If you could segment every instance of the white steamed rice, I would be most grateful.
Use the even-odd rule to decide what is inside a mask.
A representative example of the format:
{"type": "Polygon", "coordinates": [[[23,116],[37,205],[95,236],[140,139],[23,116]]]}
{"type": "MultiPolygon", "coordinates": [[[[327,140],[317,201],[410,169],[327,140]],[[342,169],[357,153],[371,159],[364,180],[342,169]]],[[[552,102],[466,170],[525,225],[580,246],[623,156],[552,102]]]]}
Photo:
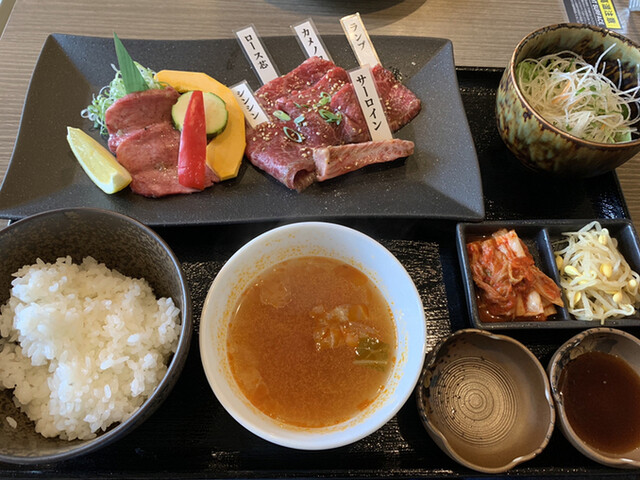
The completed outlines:
{"type": "Polygon", "coordinates": [[[170,298],[156,298],[146,280],[129,278],[87,256],[80,266],[73,263],[69,256],[49,265],[39,259],[35,265],[25,266],[14,274],[10,300],[0,308],[0,388],[13,389],[14,401],[36,425],[36,431],[47,437],[59,436],[64,439],[89,439],[115,422],[121,422],[130,417],[153,391],[165,374],[169,357],[175,351],[180,333],[180,313],[170,298]]]}

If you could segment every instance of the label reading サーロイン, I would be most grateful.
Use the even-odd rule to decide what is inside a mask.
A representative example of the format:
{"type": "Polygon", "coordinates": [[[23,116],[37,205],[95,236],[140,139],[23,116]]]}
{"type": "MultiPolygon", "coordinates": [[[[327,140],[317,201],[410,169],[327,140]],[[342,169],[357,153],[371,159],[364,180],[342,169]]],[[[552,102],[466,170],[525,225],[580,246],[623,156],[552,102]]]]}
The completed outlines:
{"type": "Polygon", "coordinates": [[[372,140],[377,141],[392,139],[392,133],[389,126],[378,94],[370,67],[366,65],[349,72],[350,77],[360,105],[366,120],[372,140]]]}
{"type": "Polygon", "coordinates": [[[333,61],[327,50],[318,33],[314,23],[310,18],[300,23],[291,26],[298,39],[301,46],[309,58],[315,56],[326,60],[333,61]]]}
{"type": "Polygon", "coordinates": [[[280,76],[279,75],[270,56],[268,54],[254,26],[250,25],[234,32],[246,56],[252,65],[256,74],[257,74],[263,84],[264,84],[280,76]]]}
{"type": "Polygon", "coordinates": [[[380,61],[362,21],[359,13],[358,13],[341,18],[340,22],[360,66],[368,65],[373,66],[380,64],[380,61]]]}
{"type": "Polygon", "coordinates": [[[252,128],[253,128],[262,123],[269,121],[266,114],[258,102],[246,80],[237,84],[230,87],[230,88],[243,111],[245,118],[252,128]]]}

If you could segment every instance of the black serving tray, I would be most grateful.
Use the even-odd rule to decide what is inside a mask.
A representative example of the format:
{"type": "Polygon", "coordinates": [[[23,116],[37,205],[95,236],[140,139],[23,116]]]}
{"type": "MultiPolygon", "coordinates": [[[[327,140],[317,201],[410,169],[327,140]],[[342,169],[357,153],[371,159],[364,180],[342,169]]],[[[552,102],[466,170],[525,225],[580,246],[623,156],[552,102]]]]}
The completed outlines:
{"type": "MultiPolygon", "coordinates": [[[[0,190],[0,217],[15,220],[46,210],[87,206],[112,210],[134,218],[151,227],[163,227],[308,219],[393,217],[444,219],[476,221],[484,217],[480,170],[456,81],[452,43],[447,39],[381,36],[372,38],[383,64],[397,74],[426,107],[413,121],[397,132],[395,136],[415,142],[415,151],[408,158],[359,170],[324,182],[316,182],[300,194],[286,188],[267,174],[245,162],[235,178],[191,195],[171,195],[160,200],[137,195],[128,188],[107,196],[95,186],[74,157],[65,138],[64,125],[80,128],[106,146],[105,140],[80,113],[99,90],[113,78],[111,64],[116,62],[113,39],[52,33],[46,40],[34,70],[27,95],[14,151],[0,190]]],[[[133,58],[155,71],[163,69],[205,72],[226,85],[233,85],[246,79],[255,90],[259,84],[236,39],[174,40],[142,40],[126,39],[125,44],[133,58]]],[[[306,58],[298,48],[292,48],[292,36],[265,37],[265,45],[282,72],[289,72],[306,58]]],[[[350,70],[358,65],[345,35],[328,35],[323,38],[337,65],[350,70]]]]}
{"type": "MultiPolygon", "coordinates": [[[[149,420],[125,438],[94,453],[61,463],[37,466],[0,465],[0,476],[18,478],[273,478],[410,478],[477,477],[482,476],[457,464],[439,449],[423,428],[414,398],[410,399],[394,418],[375,433],[351,445],[328,451],[299,451],[273,445],[255,436],[236,423],[218,402],[209,387],[200,362],[198,342],[194,340],[184,371],[170,396],[149,420]]],[[[457,68],[461,93],[478,154],[485,198],[486,217],[490,220],[597,218],[625,219],[629,216],[615,173],[608,173],[597,178],[567,182],[545,177],[525,170],[506,149],[497,133],[494,116],[495,93],[502,71],[497,69],[457,68]]],[[[456,249],[456,224],[449,220],[340,218],[337,222],[355,228],[379,240],[397,256],[414,280],[424,302],[427,325],[427,351],[452,331],[471,326],[456,249]]],[[[267,222],[195,227],[164,227],[157,230],[174,250],[183,265],[191,290],[196,331],[203,302],[213,278],[227,259],[246,242],[281,223],[267,222]]],[[[621,471],[599,465],[581,455],[556,429],[548,446],[539,456],[514,468],[507,474],[522,477],[544,477],[553,476],[638,478],[640,471],[621,471]]],[[[511,335],[526,344],[545,366],[553,353],[575,330],[510,330],[511,335]]],[[[637,336],[638,328],[622,327],[637,336]]]]}
{"type": "MultiPolygon", "coordinates": [[[[461,223],[457,225],[457,248],[466,296],[469,316],[473,327],[490,330],[533,329],[585,329],[597,326],[617,328],[625,326],[640,327],[640,317],[637,313],[632,316],[606,320],[602,323],[595,321],[582,321],[577,319],[565,308],[561,308],[546,321],[483,322],[480,317],[477,305],[477,288],[473,281],[466,246],[469,242],[490,236],[499,229],[514,230],[533,256],[536,266],[559,285],[561,280],[556,266],[554,252],[561,248],[564,240],[563,232],[575,232],[592,221],[588,219],[568,219],[560,220],[547,220],[495,221],[471,224],[461,223]]],[[[629,219],[601,219],[600,224],[609,230],[611,237],[617,240],[619,250],[634,271],[640,271],[640,249],[638,235],[629,219]]],[[[563,301],[566,306],[568,302],[563,290],[563,301]]]]}

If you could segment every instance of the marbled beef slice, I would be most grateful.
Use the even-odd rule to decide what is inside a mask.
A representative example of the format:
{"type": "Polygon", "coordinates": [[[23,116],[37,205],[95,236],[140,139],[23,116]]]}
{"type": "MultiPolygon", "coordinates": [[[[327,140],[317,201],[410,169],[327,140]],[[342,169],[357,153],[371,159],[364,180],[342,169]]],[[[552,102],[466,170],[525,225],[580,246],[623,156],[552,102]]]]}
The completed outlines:
{"type": "Polygon", "coordinates": [[[396,79],[392,72],[384,68],[380,65],[376,65],[372,70],[377,90],[386,114],[391,130],[395,132],[411,121],[421,111],[421,101],[414,93],[396,79]]]}
{"type": "MultiPolygon", "coordinates": [[[[300,191],[315,181],[328,179],[373,163],[387,162],[413,153],[413,142],[401,141],[371,142],[366,122],[348,75],[346,71],[330,62],[312,57],[291,72],[268,83],[256,91],[256,97],[271,118],[273,123],[260,125],[255,129],[248,129],[246,155],[255,166],[263,170],[290,188],[300,191]],[[319,114],[323,109],[342,116],[340,121],[328,121],[319,114]],[[291,119],[285,122],[272,115],[275,110],[283,110],[291,119]],[[319,105],[324,92],[332,97],[329,103],[319,105]],[[290,137],[299,133],[300,137],[293,139],[284,134],[285,127],[289,129],[290,137]]],[[[397,81],[393,74],[380,66],[373,67],[374,80],[392,131],[398,130],[416,116],[421,108],[420,100],[407,88],[397,81]]]]}
{"type": "Polygon", "coordinates": [[[391,140],[373,141],[335,146],[330,146],[313,149],[313,157],[316,168],[316,181],[324,181],[361,168],[368,165],[396,160],[413,154],[414,148],[414,142],[398,139],[391,140]]]}
{"type": "Polygon", "coordinates": [[[301,191],[315,181],[315,166],[311,149],[300,143],[292,141],[285,135],[284,127],[292,128],[295,126],[292,121],[287,122],[273,123],[262,123],[255,129],[247,130],[247,144],[245,153],[254,165],[267,173],[291,189],[301,191]]]}
{"type": "Polygon", "coordinates": [[[282,109],[286,103],[296,103],[300,106],[304,106],[304,108],[312,108],[319,103],[324,94],[332,96],[344,85],[350,82],[348,74],[342,67],[334,67],[327,71],[318,81],[307,88],[286,94],[286,93],[275,101],[277,108],[282,109]]]}
{"type": "Polygon", "coordinates": [[[300,90],[305,89],[313,85],[325,75],[330,69],[336,66],[330,61],[321,59],[318,57],[311,57],[290,72],[271,81],[261,87],[255,91],[255,96],[268,114],[278,109],[276,102],[281,97],[288,97],[300,90]]]}

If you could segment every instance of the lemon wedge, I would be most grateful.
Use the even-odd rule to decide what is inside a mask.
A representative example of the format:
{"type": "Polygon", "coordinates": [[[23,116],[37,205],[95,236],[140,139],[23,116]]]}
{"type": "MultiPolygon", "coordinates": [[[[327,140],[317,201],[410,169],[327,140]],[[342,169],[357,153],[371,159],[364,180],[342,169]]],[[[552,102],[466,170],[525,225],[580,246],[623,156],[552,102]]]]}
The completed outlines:
{"type": "Polygon", "coordinates": [[[86,173],[95,184],[106,193],[110,194],[118,192],[129,185],[133,178],[129,173],[104,146],[80,129],[72,127],[67,127],[67,140],[76,158],[86,173]]]}

